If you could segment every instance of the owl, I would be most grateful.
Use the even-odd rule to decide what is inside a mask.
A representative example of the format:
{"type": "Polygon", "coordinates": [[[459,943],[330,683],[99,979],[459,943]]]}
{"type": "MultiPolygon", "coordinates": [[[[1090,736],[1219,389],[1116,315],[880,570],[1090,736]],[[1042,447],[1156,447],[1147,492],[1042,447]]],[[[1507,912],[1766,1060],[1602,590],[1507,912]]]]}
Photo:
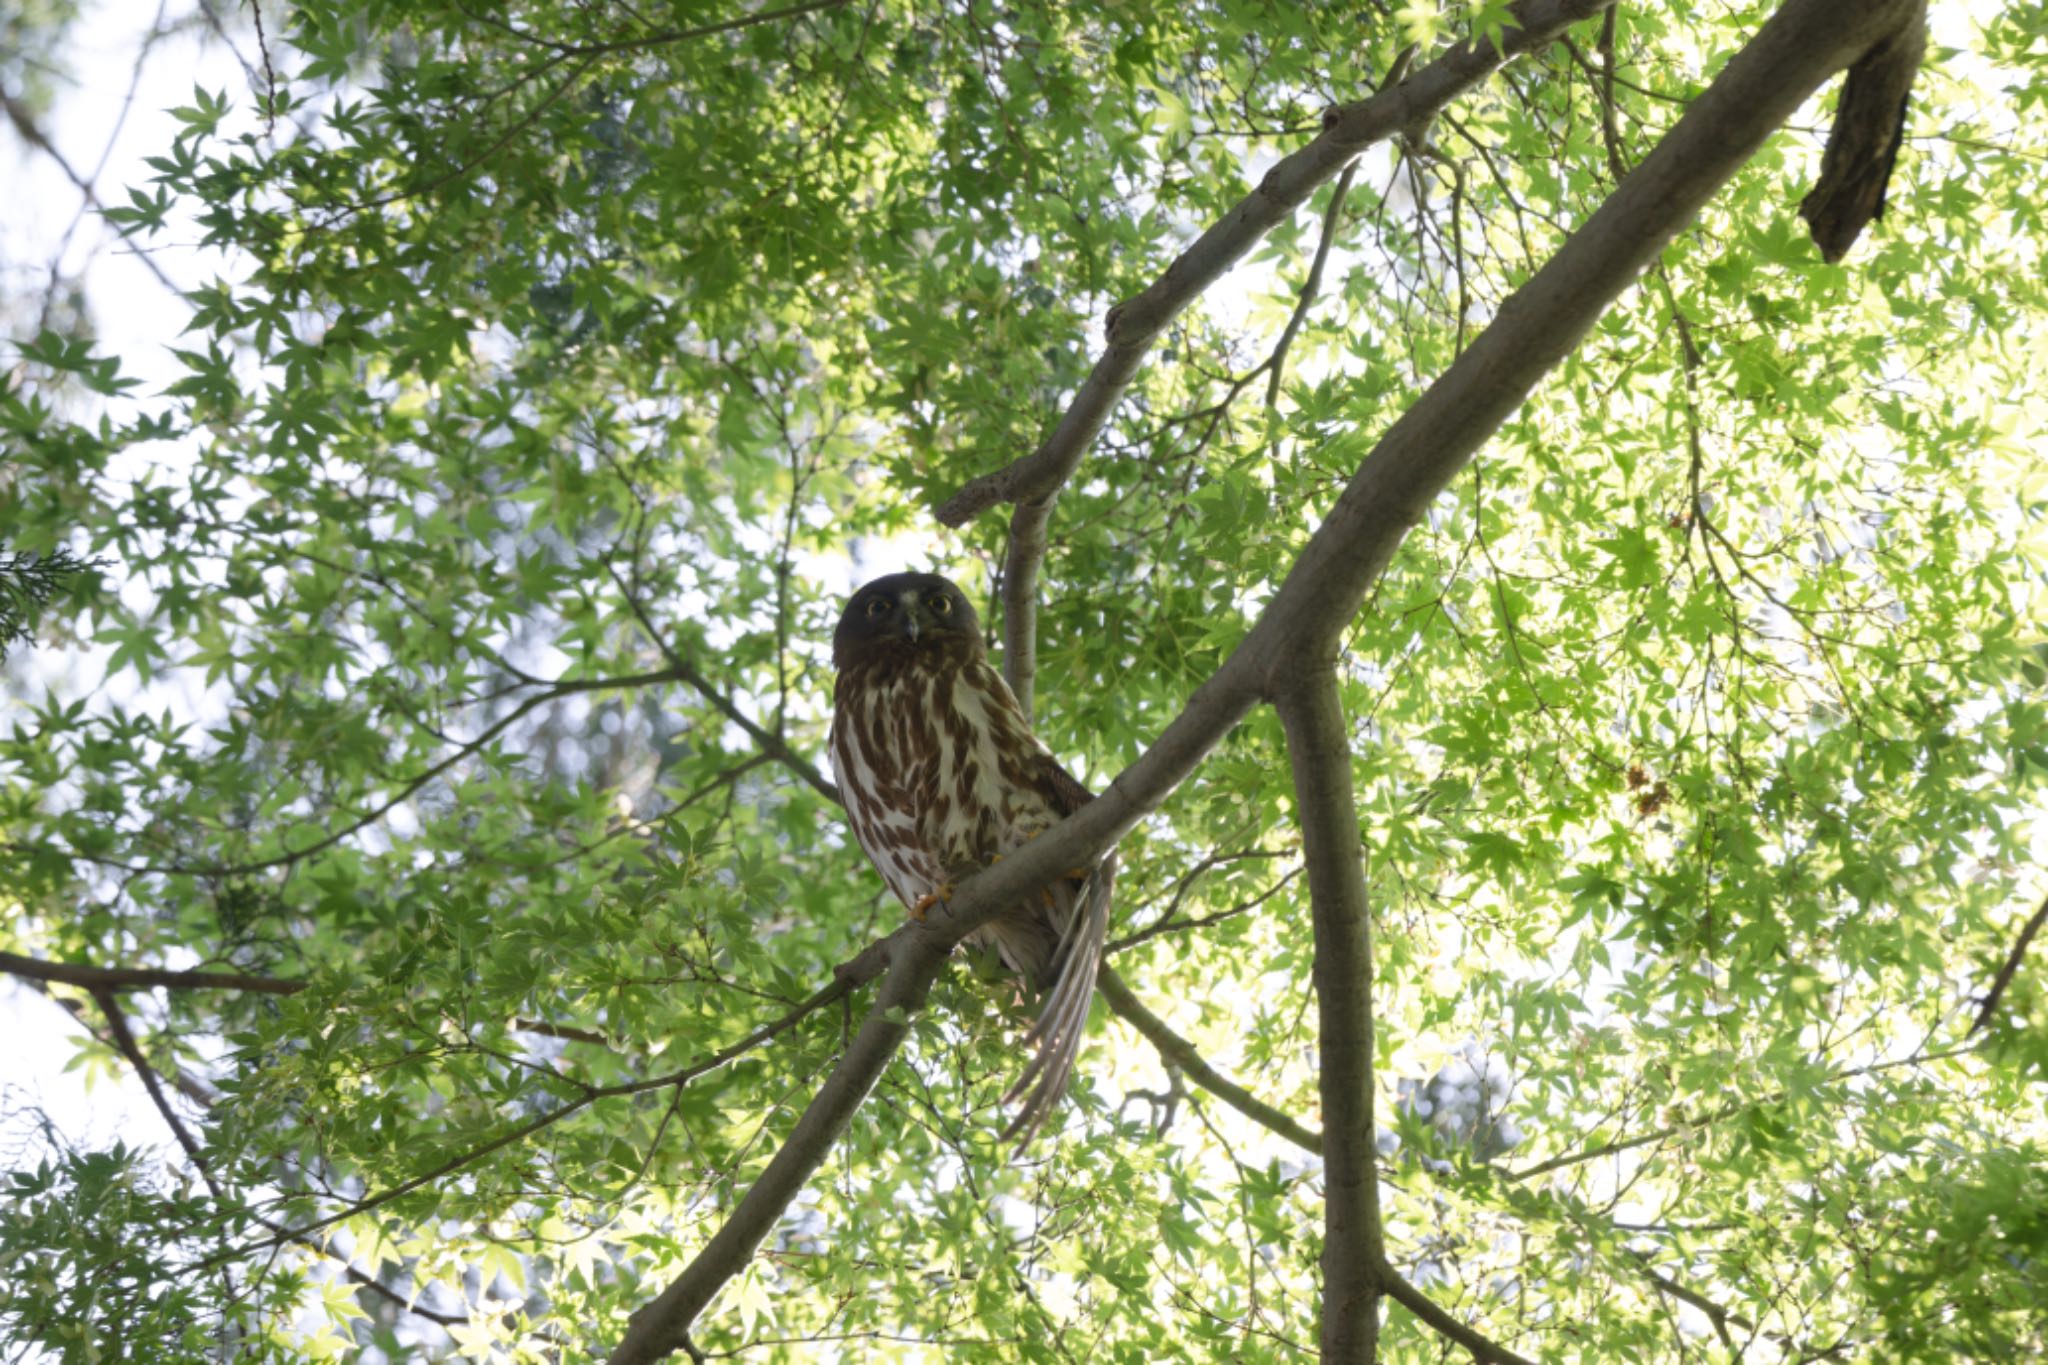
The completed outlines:
{"type": "MultiPolygon", "coordinates": [[[[957,585],[937,575],[906,573],[875,579],[851,596],[834,634],[835,692],[830,751],[854,836],[888,886],[916,919],[950,895],[953,884],[998,860],[1093,798],[1034,735],[1012,691],[988,660],[974,609],[957,585]]],[[[984,922],[966,941],[993,948],[1003,964],[1044,996],[1041,1014],[1025,1040],[1037,1050],[1004,1100],[1024,1100],[1008,1132],[1027,1144],[1068,1085],[1104,948],[1115,863],[1113,853],[1093,868],[1075,869],[1032,898],[984,922]]]]}

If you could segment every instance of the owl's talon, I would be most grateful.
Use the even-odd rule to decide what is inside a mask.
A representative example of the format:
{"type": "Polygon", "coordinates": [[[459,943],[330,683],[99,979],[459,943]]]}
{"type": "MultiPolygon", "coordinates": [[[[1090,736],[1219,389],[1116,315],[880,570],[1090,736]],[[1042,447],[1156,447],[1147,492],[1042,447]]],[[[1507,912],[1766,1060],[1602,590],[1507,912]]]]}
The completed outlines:
{"type": "Polygon", "coordinates": [[[943,904],[951,899],[955,889],[952,883],[944,883],[933,891],[922,896],[910,906],[908,912],[911,919],[920,923],[924,922],[930,909],[935,905],[943,904]]]}

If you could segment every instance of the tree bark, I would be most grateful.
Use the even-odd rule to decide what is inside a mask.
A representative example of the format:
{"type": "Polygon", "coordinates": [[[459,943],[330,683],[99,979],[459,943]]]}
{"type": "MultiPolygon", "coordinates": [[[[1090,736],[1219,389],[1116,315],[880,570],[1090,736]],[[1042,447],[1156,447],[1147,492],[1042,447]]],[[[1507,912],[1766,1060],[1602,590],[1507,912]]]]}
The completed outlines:
{"type": "Polygon", "coordinates": [[[1373,968],[1369,914],[1351,772],[1352,757],[1333,663],[1310,668],[1276,702],[1285,733],[1310,889],[1314,944],[1313,976],[1318,1008],[1318,1080],[1322,1114],[1324,1173],[1323,1309],[1320,1330],[1321,1359],[1327,1362],[1371,1362],[1376,1356],[1383,1256],[1374,1129],[1373,968]]]}

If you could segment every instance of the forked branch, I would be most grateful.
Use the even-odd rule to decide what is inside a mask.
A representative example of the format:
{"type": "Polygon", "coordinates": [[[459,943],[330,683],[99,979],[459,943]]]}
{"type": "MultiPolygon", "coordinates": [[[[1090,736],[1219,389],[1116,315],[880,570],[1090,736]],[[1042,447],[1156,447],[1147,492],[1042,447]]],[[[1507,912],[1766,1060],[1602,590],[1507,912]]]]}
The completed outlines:
{"type": "MultiPolygon", "coordinates": [[[[1330,812],[1348,809],[1349,772],[1332,671],[1342,633],[1407,532],[1485,441],[1719,188],[1814,90],[1917,12],[1917,0],[1791,0],[1722,71],[1660,143],[1553,259],[1503,304],[1492,323],[1368,454],[1250,632],[1149,749],[1093,802],[1004,861],[961,884],[950,916],[921,929],[918,948],[898,956],[860,1033],[755,1188],[669,1290],[635,1316],[612,1361],[648,1361],[682,1348],[696,1317],[734,1275],[824,1157],[900,1041],[952,941],[1071,867],[1089,864],[1170,793],[1260,698],[1285,698],[1298,790],[1315,794],[1302,813],[1322,830],[1310,849],[1312,898],[1321,862],[1324,898],[1338,912],[1364,905],[1354,823],[1348,838],[1330,826],[1330,812]]],[[[966,491],[946,508],[956,522],[1006,498],[1041,497],[1063,482],[1166,314],[1158,307],[1187,300],[1226,266],[1232,253],[1205,275],[1176,268],[1119,314],[1105,358],[1044,452],[966,491]]],[[[1428,111],[1409,106],[1419,82],[1447,79],[1438,62],[1386,95],[1406,111],[1396,128],[1428,111]]],[[[1355,1047],[1362,1001],[1341,1006],[1337,1042],[1355,1047]]],[[[1348,1295],[1361,1283],[1392,1289],[1374,1262],[1332,1288],[1348,1295]]],[[[1369,1339],[1356,1302],[1333,1305],[1354,1342],[1369,1339]]],[[[1524,21],[1539,8],[1567,23],[1601,5],[1524,6],[1524,21]]],[[[1242,207],[1190,249],[1191,257],[1230,237],[1242,207]]],[[[1316,977],[1335,999],[1355,989],[1319,962],[1316,977]]],[[[1344,1099],[1347,1125],[1369,1124],[1370,1108],[1355,1094],[1344,1099]]],[[[1305,175],[1299,152],[1275,170],[1305,175]]],[[[1356,149],[1336,147],[1325,176],[1356,149]]],[[[1345,1255],[1356,1256],[1355,1217],[1345,1255]]],[[[1353,1199],[1363,1208],[1370,1182],[1353,1199]]]]}
{"type": "MultiPolygon", "coordinates": [[[[1435,62],[1363,100],[1328,109],[1320,136],[1273,167],[1251,193],[1177,257],[1153,284],[1111,310],[1106,323],[1107,343],[1090,374],[1046,440],[1031,454],[969,483],[935,510],[940,522],[956,527],[995,505],[1014,504],[1002,577],[1005,675],[1027,716],[1031,714],[1035,678],[1037,585],[1054,500],[1102,429],[1159,333],[1200,295],[1364,149],[1407,129],[1424,125],[1451,101],[1516,55],[1545,46],[1572,24],[1606,9],[1614,0],[1525,0],[1511,9],[1514,26],[1503,33],[1499,47],[1482,38],[1456,45],[1435,62]]],[[[1406,53],[1390,75],[1405,69],[1406,53]]]]}
{"type": "Polygon", "coordinates": [[[1574,23],[1603,11],[1613,0],[1525,0],[1511,9],[1514,26],[1503,33],[1499,47],[1483,37],[1462,43],[1402,81],[1363,100],[1329,108],[1321,135],[1271,168],[1257,187],[1176,258],[1158,280],[1111,311],[1107,324],[1108,345],[1052,433],[1034,453],[965,486],[935,511],[940,522],[955,527],[997,504],[1044,500],[1062,487],[1087,450],[1156,337],[1179,314],[1358,153],[1389,136],[1429,121],[1448,103],[1516,55],[1545,46],[1574,23]]]}

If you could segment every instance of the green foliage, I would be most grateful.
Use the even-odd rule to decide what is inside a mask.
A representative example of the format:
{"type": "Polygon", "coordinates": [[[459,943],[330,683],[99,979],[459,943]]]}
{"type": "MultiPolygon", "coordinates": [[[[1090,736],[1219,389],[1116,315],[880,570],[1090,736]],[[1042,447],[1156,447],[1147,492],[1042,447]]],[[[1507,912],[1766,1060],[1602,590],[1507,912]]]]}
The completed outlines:
{"type": "Polygon", "coordinates": [[[104,566],[102,561],[83,561],[62,546],[41,555],[33,552],[0,553],[0,659],[4,659],[8,648],[17,643],[33,641],[33,624],[38,615],[60,592],[72,587],[76,576],[104,566]]]}
{"type": "MultiPolygon", "coordinates": [[[[277,96],[195,89],[143,183],[106,210],[141,245],[197,241],[236,265],[193,294],[175,382],[144,393],[85,341],[20,340],[0,403],[13,546],[118,562],[127,590],[51,597],[39,627],[79,668],[28,690],[0,741],[0,948],[55,960],[232,971],[304,984],[294,995],[215,989],[126,996],[154,1066],[213,1095],[185,1109],[219,1193],[170,1183],[129,1147],[24,1162],[0,1219],[0,1330],[80,1361],[124,1338],[177,1350],[589,1359],[700,1248],[758,1173],[847,1039],[839,1003],[701,1069],[802,1002],[899,917],[804,763],[822,764],[837,597],[870,573],[936,566],[992,605],[1004,518],[941,532],[929,506],[1039,443],[1087,371],[1107,308],[1150,282],[1335,103],[1504,20],[1502,6],[836,4],[753,24],[703,7],[320,0],[265,11],[277,96]]],[[[2042,888],[2044,387],[2040,24],[2015,12],[1931,58],[1885,216],[1844,266],[1822,266],[1791,210],[1818,167],[1817,110],[1772,142],[1510,422],[1406,542],[1348,636],[1344,688],[1376,916],[1376,1017],[1389,1255],[1443,1305],[1524,1355],[1587,1361],[1796,1356],[2009,1360],[2044,1351],[2048,1011],[2036,957],[1982,1035],[1968,1022],[2042,888]],[[1660,1279],[1721,1306],[1728,1339],[1660,1279]]],[[[1041,596],[1038,728],[1098,788],[1147,746],[1236,642],[1365,450],[1656,139],[1770,7],[1740,2],[1709,14],[1623,7],[1607,121],[1598,23],[1473,89],[1423,136],[1366,154],[1273,403],[1261,367],[1296,303],[1331,189],[1167,333],[1056,508],[1041,596]]],[[[1061,1132],[1014,1165],[997,1139],[1021,1012],[964,966],[944,980],[837,1153],[695,1333],[705,1351],[984,1360],[1278,1360],[1316,1338],[1321,1166],[1198,1090],[1176,1096],[1144,1043],[1099,1014],[1061,1132]]],[[[1312,1126],[1317,1094],[1307,902],[1278,723],[1258,713],[1124,847],[1115,965],[1213,1064],[1312,1126]]],[[[1389,1360],[1440,1359],[1442,1339],[1395,1307],[1381,1347],[1389,1360]]]]}

